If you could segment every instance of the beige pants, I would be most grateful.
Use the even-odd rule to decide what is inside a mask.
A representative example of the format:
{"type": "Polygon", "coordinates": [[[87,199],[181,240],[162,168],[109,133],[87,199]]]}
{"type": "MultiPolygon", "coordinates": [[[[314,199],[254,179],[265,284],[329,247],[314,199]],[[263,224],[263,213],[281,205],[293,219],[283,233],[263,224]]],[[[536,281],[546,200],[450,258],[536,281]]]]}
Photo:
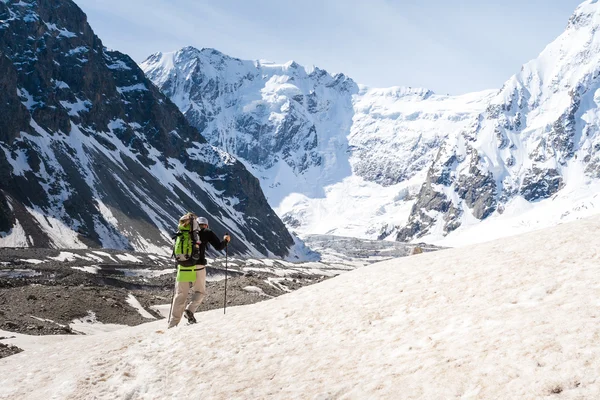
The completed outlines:
{"type": "Polygon", "coordinates": [[[180,321],[184,312],[184,308],[194,313],[202,302],[206,295],[205,283],[206,279],[206,269],[202,266],[196,266],[196,268],[202,268],[202,270],[196,271],[196,278],[195,282],[175,282],[176,290],[172,306],[172,314],[171,319],[169,322],[169,328],[176,326],[180,321]],[[191,284],[193,289],[193,292],[191,300],[185,308],[185,304],[191,284]]]}

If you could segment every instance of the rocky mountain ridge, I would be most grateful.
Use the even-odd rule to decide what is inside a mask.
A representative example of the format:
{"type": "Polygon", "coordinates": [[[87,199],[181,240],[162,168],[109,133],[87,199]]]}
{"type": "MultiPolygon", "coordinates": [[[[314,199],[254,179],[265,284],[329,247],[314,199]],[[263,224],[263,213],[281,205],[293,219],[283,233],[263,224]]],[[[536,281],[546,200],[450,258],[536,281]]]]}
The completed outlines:
{"type": "Polygon", "coordinates": [[[170,236],[179,216],[190,210],[209,217],[212,228],[219,233],[230,232],[235,238],[230,247],[235,253],[249,255],[298,256],[294,239],[267,203],[257,181],[242,164],[223,151],[211,146],[197,130],[189,124],[174,104],[159,91],[128,56],[105,48],[88,23],[85,14],[70,0],[34,0],[22,1],[2,0],[0,5],[0,64],[5,72],[0,79],[1,122],[0,129],[0,245],[69,248],[100,247],[167,252],[171,242],[170,236]]]}

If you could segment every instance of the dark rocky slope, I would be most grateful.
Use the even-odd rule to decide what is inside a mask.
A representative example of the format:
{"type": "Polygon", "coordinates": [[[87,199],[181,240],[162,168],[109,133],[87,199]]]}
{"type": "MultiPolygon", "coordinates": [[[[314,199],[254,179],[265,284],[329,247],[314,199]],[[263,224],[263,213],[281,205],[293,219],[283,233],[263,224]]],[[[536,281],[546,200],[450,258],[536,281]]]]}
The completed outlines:
{"type": "Polygon", "coordinates": [[[195,128],[191,127],[174,104],[160,93],[128,56],[105,48],[87,22],[85,14],[70,0],[0,1],[0,173],[0,246],[67,247],[106,247],[151,251],[170,243],[169,235],[177,218],[189,209],[210,218],[212,228],[219,233],[229,232],[233,235],[232,250],[245,254],[287,256],[293,244],[293,239],[266,201],[257,180],[237,161],[227,154],[210,146],[195,128]]]}

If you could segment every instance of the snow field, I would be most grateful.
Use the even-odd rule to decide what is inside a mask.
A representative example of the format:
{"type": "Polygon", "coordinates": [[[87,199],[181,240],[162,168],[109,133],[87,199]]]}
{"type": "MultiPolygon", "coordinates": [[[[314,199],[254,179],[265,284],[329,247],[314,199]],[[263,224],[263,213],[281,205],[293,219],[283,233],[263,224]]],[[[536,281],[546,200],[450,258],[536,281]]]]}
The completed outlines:
{"type": "Polygon", "coordinates": [[[139,302],[135,297],[134,295],[130,293],[126,301],[129,305],[137,310],[142,317],[149,319],[156,319],[156,317],[149,313],[139,302]]]}
{"type": "Polygon", "coordinates": [[[589,219],[479,245],[424,254],[392,260],[362,268],[265,302],[229,309],[225,316],[220,309],[196,315],[200,324],[166,330],[164,320],[104,335],[84,337],[65,344],[53,345],[0,360],[0,398],[12,399],[85,398],[108,399],[187,399],[192,392],[203,398],[220,399],[276,398],[295,399],[349,398],[354,399],[439,399],[443,398],[486,399],[598,398],[600,394],[600,327],[598,323],[600,290],[600,253],[595,242],[600,230],[600,215],[589,219]]]}

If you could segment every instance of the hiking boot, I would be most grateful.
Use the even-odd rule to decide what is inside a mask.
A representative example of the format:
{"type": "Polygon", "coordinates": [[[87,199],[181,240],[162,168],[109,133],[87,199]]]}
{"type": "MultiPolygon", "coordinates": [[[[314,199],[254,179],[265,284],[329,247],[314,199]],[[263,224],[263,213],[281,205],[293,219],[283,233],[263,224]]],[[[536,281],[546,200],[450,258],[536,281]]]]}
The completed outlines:
{"type": "Polygon", "coordinates": [[[193,324],[194,324],[197,322],[195,318],[193,313],[189,310],[185,309],[187,310],[184,310],[184,315],[185,317],[188,321],[188,323],[193,324]]]}

